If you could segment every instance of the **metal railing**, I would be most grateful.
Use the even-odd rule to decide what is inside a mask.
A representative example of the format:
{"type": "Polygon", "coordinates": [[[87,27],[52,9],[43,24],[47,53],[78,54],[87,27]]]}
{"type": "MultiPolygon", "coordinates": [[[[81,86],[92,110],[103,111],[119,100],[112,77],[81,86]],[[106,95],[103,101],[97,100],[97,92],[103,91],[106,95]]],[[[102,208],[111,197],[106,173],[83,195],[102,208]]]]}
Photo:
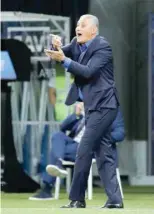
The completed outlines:
{"type": "Polygon", "coordinates": [[[37,164],[41,162],[42,158],[45,159],[46,164],[49,161],[51,148],[51,140],[53,133],[57,132],[60,128],[60,124],[59,122],[51,121],[12,121],[13,129],[14,130],[13,134],[17,157],[18,159],[25,167],[26,172],[32,177],[35,177],[37,173],[37,164]],[[24,130],[24,133],[21,131],[24,130]]]}

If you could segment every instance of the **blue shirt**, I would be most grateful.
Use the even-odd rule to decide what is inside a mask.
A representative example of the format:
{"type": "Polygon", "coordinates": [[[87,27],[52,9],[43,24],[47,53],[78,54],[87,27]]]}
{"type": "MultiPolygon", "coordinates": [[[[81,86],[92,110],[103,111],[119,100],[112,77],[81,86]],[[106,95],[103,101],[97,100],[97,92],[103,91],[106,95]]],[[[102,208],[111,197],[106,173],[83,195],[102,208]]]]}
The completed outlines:
{"type": "MultiPolygon", "coordinates": [[[[94,39],[88,41],[84,44],[80,45],[79,46],[81,53],[84,51],[86,51],[89,46],[93,40],[94,39]]],[[[71,58],[65,57],[65,59],[63,63],[64,68],[68,69],[69,68],[69,64],[70,65],[72,60],[70,59],[71,58]]]]}
{"type": "MultiPolygon", "coordinates": [[[[88,41],[84,44],[80,45],[79,46],[81,53],[86,52],[87,49],[93,40],[94,39],[92,39],[88,41]]],[[[69,58],[65,57],[65,59],[63,63],[63,67],[67,69],[68,69],[70,65],[72,60],[69,58]]],[[[80,88],[78,86],[79,97],[82,101],[83,100],[83,96],[80,88]]]]}

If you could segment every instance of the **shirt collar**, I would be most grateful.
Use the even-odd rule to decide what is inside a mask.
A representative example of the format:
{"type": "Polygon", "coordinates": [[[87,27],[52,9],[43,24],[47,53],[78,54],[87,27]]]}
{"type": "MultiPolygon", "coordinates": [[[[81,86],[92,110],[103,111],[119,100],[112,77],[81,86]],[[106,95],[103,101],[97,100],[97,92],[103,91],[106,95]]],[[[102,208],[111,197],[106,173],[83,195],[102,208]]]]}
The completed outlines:
{"type": "Polygon", "coordinates": [[[79,45],[80,49],[82,52],[86,50],[95,38],[94,38],[90,40],[85,43],[86,44],[79,45]]]}
{"type": "Polygon", "coordinates": [[[88,48],[91,43],[93,40],[93,39],[90,40],[85,43],[85,44],[87,48],[88,48]]]}

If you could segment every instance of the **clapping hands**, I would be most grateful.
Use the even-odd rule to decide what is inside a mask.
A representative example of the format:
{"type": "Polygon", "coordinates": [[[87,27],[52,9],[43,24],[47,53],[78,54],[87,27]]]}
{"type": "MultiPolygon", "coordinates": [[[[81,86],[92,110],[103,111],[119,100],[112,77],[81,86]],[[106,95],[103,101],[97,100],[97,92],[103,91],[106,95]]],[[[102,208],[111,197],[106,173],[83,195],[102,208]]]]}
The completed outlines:
{"type": "Polygon", "coordinates": [[[50,50],[46,49],[44,50],[46,55],[52,59],[57,61],[59,62],[64,61],[65,57],[65,56],[61,48],[62,44],[61,39],[61,37],[56,35],[51,34],[52,36],[52,45],[54,49],[58,49],[56,51],[54,50],[50,50]]]}

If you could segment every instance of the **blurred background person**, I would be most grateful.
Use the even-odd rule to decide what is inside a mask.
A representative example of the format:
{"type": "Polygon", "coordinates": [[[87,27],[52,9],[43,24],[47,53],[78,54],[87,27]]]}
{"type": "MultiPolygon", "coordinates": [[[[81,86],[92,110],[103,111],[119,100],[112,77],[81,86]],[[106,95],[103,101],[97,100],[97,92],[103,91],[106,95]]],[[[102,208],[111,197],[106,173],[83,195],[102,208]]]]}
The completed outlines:
{"type": "Polygon", "coordinates": [[[58,76],[57,75],[56,79],[56,81],[53,77],[50,78],[48,82],[48,93],[49,101],[51,105],[53,112],[53,119],[56,121],[61,122],[66,118],[68,114],[68,110],[64,102],[65,102],[66,93],[63,89],[61,82],[62,82],[61,79],[63,80],[64,77],[58,76]],[[55,80],[56,82],[56,86],[55,84],[55,80]]]}
{"type": "MultiPolygon", "coordinates": [[[[68,116],[62,123],[60,127],[60,131],[54,134],[53,135],[51,141],[51,149],[49,166],[47,169],[47,171],[52,173],[55,174],[54,171],[57,173],[58,172],[57,176],[64,177],[66,177],[67,173],[66,170],[63,169],[62,164],[62,160],[66,160],[75,161],[76,154],[78,146],[78,142],[79,143],[84,132],[85,127],[84,124],[84,110],[83,103],[77,103],[75,107],[75,113],[68,116]]],[[[41,174],[41,178],[42,182],[41,186],[41,191],[28,199],[33,200],[41,200],[39,199],[45,200],[43,199],[49,200],[53,198],[52,194],[52,190],[54,186],[55,180],[55,175],[54,177],[48,174],[44,168],[43,172],[41,174]]]]}

